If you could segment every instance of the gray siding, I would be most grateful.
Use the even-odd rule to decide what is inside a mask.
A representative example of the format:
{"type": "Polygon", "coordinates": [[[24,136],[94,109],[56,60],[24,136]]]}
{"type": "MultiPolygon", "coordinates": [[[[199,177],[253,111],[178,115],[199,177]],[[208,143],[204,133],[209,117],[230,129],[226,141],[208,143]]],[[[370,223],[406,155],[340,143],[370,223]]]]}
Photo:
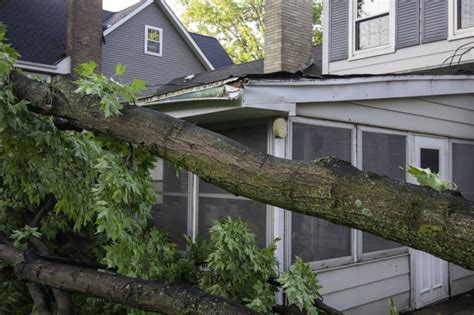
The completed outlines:
{"type": "Polygon", "coordinates": [[[349,18],[349,4],[348,0],[333,0],[329,2],[329,12],[330,16],[329,21],[329,57],[330,61],[344,60],[348,58],[348,40],[349,18]]]}
{"type": "Polygon", "coordinates": [[[420,98],[404,98],[385,100],[368,100],[348,102],[303,104],[297,106],[297,115],[302,116],[342,121],[380,127],[417,132],[441,136],[474,140],[474,94],[461,95],[424,97],[420,98]]]}
{"type": "Polygon", "coordinates": [[[389,314],[389,307],[388,298],[393,297],[399,311],[409,309],[410,284],[410,269],[409,254],[403,255],[351,265],[327,271],[322,270],[318,272],[318,278],[322,286],[321,293],[325,303],[348,314],[389,314]]]}
{"type": "Polygon", "coordinates": [[[448,31],[448,1],[444,0],[422,0],[422,43],[427,43],[447,39],[448,31]]]}
{"type": "Polygon", "coordinates": [[[153,3],[145,9],[120,26],[105,37],[105,43],[102,50],[102,71],[105,75],[110,76],[114,74],[116,64],[121,63],[127,65],[127,70],[123,78],[127,83],[135,78],[144,79],[149,87],[144,95],[150,95],[156,90],[159,84],[164,84],[175,78],[205,71],[205,68],[172,24],[157,5],[153,3]],[[144,40],[145,24],[163,29],[162,57],[157,56],[144,54],[144,40]]]}
{"type": "Polygon", "coordinates": [[[420,30],[419,24],[420,18],[420,0],[397,0],[396,5],[396,47],[397,49],[411,46],[418,45],[420,36],[419,32],[420,30]]]}

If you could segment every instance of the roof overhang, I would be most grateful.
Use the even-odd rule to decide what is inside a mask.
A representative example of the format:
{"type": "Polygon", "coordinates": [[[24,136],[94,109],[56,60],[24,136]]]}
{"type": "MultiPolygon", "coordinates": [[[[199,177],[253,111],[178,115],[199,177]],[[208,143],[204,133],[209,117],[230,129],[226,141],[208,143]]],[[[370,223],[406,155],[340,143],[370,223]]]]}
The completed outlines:
{"type": "Polygon", "coordinates": [[[189,34],[187,30],[168,5],[165,0],[148,0],[131,12],[126,16],[116,23],[107,28],[103,33],[105,37],[136,15],[153,3],[157,4],[175,27],[182,37],[206,68],[208,70],[214,70],[214,67],[196,43],[189,34]]]}
{"type": "Polygon", "coordinates": [[[283,116],[293,116],[296,112],[296,104],[324,102],[339,102],[359,100],[387,99],[443,95],[468,94],[474,94],[474,75],[385,75],[381,76],[362,76],[290,79],[273,80],[265,79],[248,79],[237,77],[205,85],[197,86],[158,96],[154,96],[141,101],[139,105],[170,114],[175,117],[198,122],[239,120],[257,118],[283,116]]]}
{"type": "Polygon", "coordinates": [[[243,104],[277,103],[281,102],[285,103],[292,102],[298,103],[319,102],[338,102],[358,100],[381,99],[461,94],[467,94],[474,93],[474,75],[381,75],[379,76],[363,76],[291,80],[269,80],[253,79],[246,82],[243,95],[243,104]]]}
{"type": "Polygon", "coordinates": [[[69,55],[63,59],[52,65],[26,61],[21,60],[17,60],[15,67],[31,71],[52,74],[67,74],[71,73],[71,59],[69,55]]]}

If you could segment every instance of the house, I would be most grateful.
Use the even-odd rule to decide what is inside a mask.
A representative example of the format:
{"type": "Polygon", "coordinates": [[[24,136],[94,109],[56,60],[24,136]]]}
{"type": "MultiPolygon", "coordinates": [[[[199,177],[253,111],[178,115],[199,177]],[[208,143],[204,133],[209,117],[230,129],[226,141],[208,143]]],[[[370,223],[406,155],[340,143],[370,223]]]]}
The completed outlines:
{"type": "MultiPolygon", "coordinates": [[[[267,26],[265,60],[230,66],[176,79],[157,89],[154,95],[141,100],[141,105],[187,120],[228,136],[256,150],[288,159],[309,160],[328,155],[333,155],[351,162],[358,168],[414,183],[414,179],[402,169],[408,164],[426,167],[455,182],[467,198],[474,199],[474,55],[471,49],[474,38],[474,8],[470,1],[390,0],[344,0],[324,2],[324,40],[322,46],[311,47],[311,0],[267,2],[265,15],[267,26]]],[[[275,238],[280,238],[276,253],[282,269],[287,269],[297,255],[312,264],[323,287],[321,292],[326,303],[348,314],[389,314],[388,298],[392,297],[399,311],[413,309],[474,289],[474,273],[430,255],[366,233],[236,196],[203,181],[191,173],[182,171],[177,179],[173,169],[159,161],[153,175],[160,198],[154,209],[156,225],[169,229],[171,237],[183,245],[182,234],[206,236],[214,218],[226,216],[239,217],[247,221],[257,236],[259,245],[265,245],[275,238]]]]}
{"type": "Polygon", "coordinates": [[[111,76],[115,75],[115,66],[119,63],[127,65],[127,70],[122,80],[129,81],[138,78],[145,80],[151,92],[174,78],[233,64],[218,41],[214,38],[188,32],[184,27],[164,0],[143,0],[119,12],[102,11],[102,0],[81,1],[73,0],[42,0],[38,1],[18,0],[0,1],[0,20],[7,25],[8,31],[7,35],[14,47],[22,55],[16,65],[24,70],[26,74],[40,76],[49,81],[52,74],[70,74],[75,65],[95,59],[104,75],[111,76]]]}

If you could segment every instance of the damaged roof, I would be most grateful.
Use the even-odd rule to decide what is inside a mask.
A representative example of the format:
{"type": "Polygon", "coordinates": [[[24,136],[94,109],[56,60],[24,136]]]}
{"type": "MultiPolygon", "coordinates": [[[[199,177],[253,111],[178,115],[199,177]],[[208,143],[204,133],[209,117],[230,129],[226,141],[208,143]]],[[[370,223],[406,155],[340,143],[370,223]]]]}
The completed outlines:
{"type": "MultiPolygon", "coordinates": [[[[163,86],[157,89],[153,96],[158,96],[198,86],[210,84],[216,82],[223,81],[230,78],[260,76],[264,75],[263,66],[263,60],[258,60],[256,61],[233,65],[214,70],[186,76],[175,79],[163,86]]],[[[322,45],[317,45],[313,47],[313,62],[299,74],[295,74],[295,76],[308,76],[312,77],[321,75],[322,71],[322,45]]],[[[265,76],[272,77],[283,76],[287,77],[292,75],[283,73],[268,74],[265,76]]]]}

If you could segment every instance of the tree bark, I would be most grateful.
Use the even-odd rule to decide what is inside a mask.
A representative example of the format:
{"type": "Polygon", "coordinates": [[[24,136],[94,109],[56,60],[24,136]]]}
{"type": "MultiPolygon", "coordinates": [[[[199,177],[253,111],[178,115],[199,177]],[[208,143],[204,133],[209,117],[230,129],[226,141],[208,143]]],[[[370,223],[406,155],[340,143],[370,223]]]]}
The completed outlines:
{"type": "Polygon", "coordinates": [[[20,279],[64,291],[77,293],[104,299],[113,302],[147,311],[153,311],[168,314],[256,314],[255,312],[241,305],[225,299],[207,294],[185,285],[165,284],[96,271],[89,269],[52,262],[35,255],[31,252],[25,252],[25,254],[8,243],[0,239],[0,259],[13,266],[17,275],[20,279]]]}
{"type": "Polygon", "coordinates": [[[15,72],[11,77],[19,97],[31,102],[31,110],[65,119],[74,126],[111,136],[132,143],[145,145],[153,153],[194,173],[207,182],[214,184],[234,194],[293,211],[321,218],[331,222],[359,229],[429,253],[474,271],[474,203],[453,192],[437,192],[431,189],[400,182],[371,173],[361,172],[348,163],[332,158],[325,158],[310,162],[287,160],[256,152],[234,141],[186,122],[155,111],[135,106],[125,106],[120,116],[105,118],[99,107],[100,100],[96,97],[74,94],[75,85],[66,78],[57,77],[53,80],[52,93],[49,85],[31,80],[15,72]],[[44,101],[53,96],[52,105],[44,101]]]}

